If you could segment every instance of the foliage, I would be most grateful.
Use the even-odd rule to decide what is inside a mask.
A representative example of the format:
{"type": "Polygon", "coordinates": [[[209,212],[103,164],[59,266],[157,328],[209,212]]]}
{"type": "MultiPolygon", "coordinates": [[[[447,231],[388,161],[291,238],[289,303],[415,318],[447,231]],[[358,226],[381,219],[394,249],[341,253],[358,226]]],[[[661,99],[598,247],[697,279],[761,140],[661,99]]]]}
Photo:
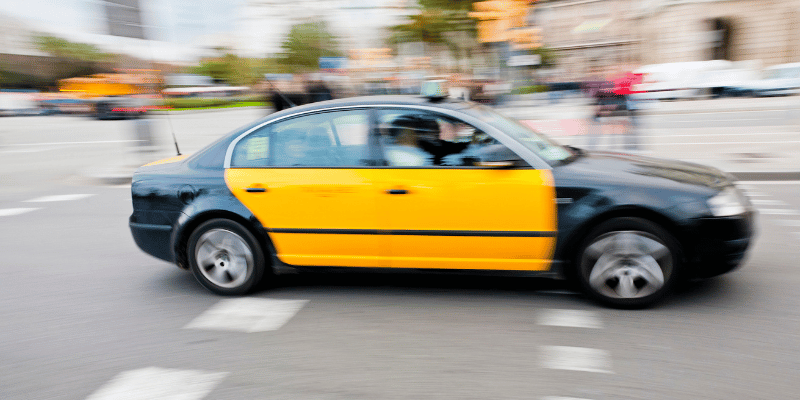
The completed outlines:
{"type": "Polygon", "coordinates": [[[55,57],[85,62],[95,62],[106,61],[114,56],[108,53],[103,52],[93,45],[82,43],[74,42],[64,39],[52,36],[36,36],[35,42],[38,49],[55,57]]]}
{"type": "Polygon", "coordinates": [[[221,108],[255,106],[264,106],[265,103],[256,98],[176,98],[172,99],[164,99],[161,105],[167,106],[171,109],[175,110],[198,109],[221,108]]]}
{"type": "Polygon", "coordinates": [[[476,21],[467,15],[472,9],[472,5],[475,0],[420,0],[417,14],[409,15],[405,23],[391,27],[388,42],[393,45],[400,43],[417,42],[422,42],[430,44],[441,44],[453,48],[459,48],[458,44],[448,38],[446,32],[466,32],[469,39],[474,39],[477,31],[476,21]]]}
{"type": "Polygon", "coordinates": [[[344,55],[338,49],[337,38],[329,30],[327,24],[323,21],[313,21],[294,25],[291,29],[287,37],[281,46],[282,51],[278,59],[286,72],[301,72],[319,69],[319,57],[335,57],[344,55]]]}
{"type": "Polygon", "coordinates": [[[512,90],[512,94],[516,95],[521,94],[526,94],[546,92],[548,91],[548,85],[532,85],[530,86],[524,86],[516,88],[512,90]]]}
{"type": "Polygon", "coordinates": [[[554,49],[543,46],[533,50],[531,50],[527,53],[532,54],[538,54],[541,58],[541,63],[538,67],[551,67],[556,65],[557,59],[557,55],[554,49]]]}
{"type": "MultiPolygon", "coordinates": [[[[231,53],[226,53],[221,56],[204,60],[198,66],[190,68],[188,72],[196,74],[208,76],[219,82],[224,82],[233,85],[251,85],[258,81],[261,73],[261,61],[256,59],[243,58],[231,53]]],[[[227,51],[225,48],[221,50],[227,51]]]]}

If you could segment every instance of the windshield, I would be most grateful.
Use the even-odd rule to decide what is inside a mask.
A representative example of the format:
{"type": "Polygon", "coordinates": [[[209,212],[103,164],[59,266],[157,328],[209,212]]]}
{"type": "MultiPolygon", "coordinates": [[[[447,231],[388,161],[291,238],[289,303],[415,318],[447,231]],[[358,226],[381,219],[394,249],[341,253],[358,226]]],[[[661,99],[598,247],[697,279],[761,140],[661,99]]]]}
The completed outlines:
{"type": "Polygon", "coordinates": [[[535,153],[549,164],[553,165],[563,163],[577,154],[544,135],[537,132],[513,119],[504,116],[485,106],[477,105],[471,109],[484,121],[512,137],[535,153]]]}

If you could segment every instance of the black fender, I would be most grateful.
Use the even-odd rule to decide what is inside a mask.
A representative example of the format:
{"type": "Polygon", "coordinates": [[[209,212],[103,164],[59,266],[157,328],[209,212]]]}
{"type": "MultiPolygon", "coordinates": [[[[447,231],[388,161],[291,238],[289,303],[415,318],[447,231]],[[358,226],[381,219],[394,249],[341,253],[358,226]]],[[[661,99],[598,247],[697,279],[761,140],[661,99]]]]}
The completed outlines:
{"type": "Polygon", "coordinates": [[[197,226],[210,219],[217,218],[224,218],[232,220],[242,225],[247,229],[259,240],[268,259],[274,258],[277,253],[266,229],[250,210],[233,195],[225,183],[223,178],[218,178],[211,182],[205,182],[201,185],[196,186],[189,184],[182,188],[181,198],[186,204],[179,217],[172,232],[171,240],[175,262],[183,269],[188,269],[188,264],[186,258],[186,245],[189,237],[197,226]]]}

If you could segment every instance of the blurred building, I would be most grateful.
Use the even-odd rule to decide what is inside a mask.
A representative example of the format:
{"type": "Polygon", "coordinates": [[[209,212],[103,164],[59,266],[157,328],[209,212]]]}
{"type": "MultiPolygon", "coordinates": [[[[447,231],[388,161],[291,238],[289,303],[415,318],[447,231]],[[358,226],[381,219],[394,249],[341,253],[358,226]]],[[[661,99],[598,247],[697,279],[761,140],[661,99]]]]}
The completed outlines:
{"type": "Polygon", "coordinates": [[[601,72],[619,65],[640,63],[642,35],[639,29],[640,22],[638,18],[641,0],[551,0],[538,2],[532,17],[534,25],[540,27],[543,44],[556,51],[558,58],[556,71],[560,80],[577,80],[596,72],[601,72]]]}
{"type": "Polygon", "coordinates": [[[40,56],[47,55],[37,49],[35,42],[36,32],[21,21],[8,15],[0,13],[0,54],[8,54],[23,55],[40,56]]]}
{"type": "Polygon", "coordinates": [[[602,73],[621,67],[672,62],[724,59],[733,61],[760,60],[763,66],[800,61],[800,1],[796,0],[539,0],[532,17],[534,24],[540,27],[544,44],[558,52],[558,67],[556,71],[562,80],[579,79],[593,73],[602,73]]]}
{"type": "Polygon", "coordinates": [[[646,45],[642,47],[642,62],[648,64],[654,63],[724,59],[734,61],[761,60],[764,66],[800,61],[800,35],[798,31],[800,0],[728,0],[682,1],[668,0],[654,1],[645,1],[640,13],[641,37],[646,45]]]}

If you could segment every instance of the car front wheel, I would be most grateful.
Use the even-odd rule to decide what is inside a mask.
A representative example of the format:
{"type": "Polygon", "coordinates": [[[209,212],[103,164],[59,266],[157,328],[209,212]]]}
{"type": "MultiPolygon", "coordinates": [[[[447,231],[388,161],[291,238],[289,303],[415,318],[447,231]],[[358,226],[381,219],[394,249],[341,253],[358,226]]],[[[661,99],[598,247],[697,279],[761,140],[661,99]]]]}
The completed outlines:
{"type": "Polygon", "coordinates": [[[195,277],[203,286],[216,293],[224,295],[239,295],[247,293],[257,286],[264,274],[264,256],[256,238],[244,227],[237,223],[226,219],[213,219],[203,223],[195,229],[189,239],[187,248],[190,267],[195,277]]]}
{"type": "Polygon", "coordinates": [[[650,306],[662,298],[671,288],[678,274],[680,258],[678,242],[665,230],[658,225],[646,220],[637,218],[618,218],[602,223],[589,234],[581,250],[578,263],[580,284],[586,293],[603,303],[614,307],[635,308],[650,306]]]}

